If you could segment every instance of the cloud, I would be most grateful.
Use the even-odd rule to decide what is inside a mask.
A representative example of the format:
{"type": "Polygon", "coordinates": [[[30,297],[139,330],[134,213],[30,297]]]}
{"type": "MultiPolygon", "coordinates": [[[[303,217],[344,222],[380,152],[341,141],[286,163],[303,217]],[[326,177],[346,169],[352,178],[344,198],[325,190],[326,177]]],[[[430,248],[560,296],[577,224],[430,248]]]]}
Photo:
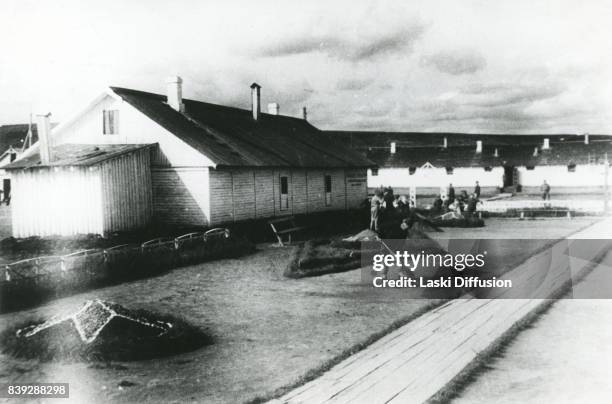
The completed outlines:
{"type": "Polygon", "coordinates": [[[264,46],[256,51],[257,56],[264,57],[281,57],[319,52],[334,58],[355,62],[374,59],[388,54],[411,52],[414,45],[421,37],[426,26],[419,22],[413,22],[387,31],[380,30],[359,35],[348,36],[340,35],[320,35],[306,34],[278,41],[264,46]]]}
{"type": "Polygon", "coordinates": [[[373,82],[369,79],[340,79],[336,85],[336,90],[343,91],[353,91],[365,89],[367,87],[373,82]]]}
{"type": "Polygon", "coordinates": [[[467,74],[473,74],[485,68],[487,64],[485,58],[477,51],[463,49],[465,50],[447,50],[428,55],[422,57],[421,62],[421,66],[431,66],[443,73],[457,76],[467,74]]]}
{"type": "Polygon", "coordinates": [[[531,103],[556,97],[562,94],[567,88],[566,86],[554,81],[548,83],[544,81],[543,83],[523,84],[504,84],[482,85],[473,85],[464,89],[450,100],[458,100],[464,105],[469,105],[477,107],[493,107],[506,105],[531,103]]]}

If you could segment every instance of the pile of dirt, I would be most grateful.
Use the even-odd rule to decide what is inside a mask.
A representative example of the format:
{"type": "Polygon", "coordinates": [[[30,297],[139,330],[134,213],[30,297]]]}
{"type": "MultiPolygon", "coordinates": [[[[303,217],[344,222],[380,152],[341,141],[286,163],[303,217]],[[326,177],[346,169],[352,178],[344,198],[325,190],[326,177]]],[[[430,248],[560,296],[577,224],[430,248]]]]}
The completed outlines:
{"type": "Polygon", "coordinates": [[[65,360],[107,361],[111,360],[126,361],[150,359],[191,351],[211,343],[212,339],[204,333],[181,319],[173,316],[159,314],[143,310],[129,310],[117,304],[100,300],[89,300],[76,312],[68,315],[53,317],[44,321],[27,320],[8,328],[0,336],[0,344],[3,353],[19,358],[38,359],[42,361],[65,360]]]}
{"type": "Polygon", "coordinates": [[[318,239],[316,240],[310,240],[304,243],[298,248],[284,275],[291,278],[299,278],[346,271],[361,267],[361,243],[357,241],[350,242],[340,241],[333,241],[326,239],[318,239]]]}
{"type": "Polygon", "coordinates": [[[369,229],[366,229],[352,236],[343,239],[343,241],[348,242],[357,242],[372,241],[376,241],[380,240],[380,239],[377,233],[369,229]]]}

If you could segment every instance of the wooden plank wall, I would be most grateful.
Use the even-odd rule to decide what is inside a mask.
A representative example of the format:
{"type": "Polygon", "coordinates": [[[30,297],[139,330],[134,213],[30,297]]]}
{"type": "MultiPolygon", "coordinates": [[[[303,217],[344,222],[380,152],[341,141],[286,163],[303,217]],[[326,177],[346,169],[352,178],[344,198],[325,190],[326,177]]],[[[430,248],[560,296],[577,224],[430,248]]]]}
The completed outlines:
{"type": "Polygon", "coordinates": [[[367,175],[366,170],[347,169],[345,173],[346,177],[346,182],[347,208],[352,209],[359,208],[361,204],[367,197],[368,192],[367,181],[367,175]]]}
{"type": "Polygon", "coordinates": [[[255,191],[256,201],[255,199],[256,214],[256,218],[271,217],[275,215],[275,191],[274,170],[270,169],[260,169],[258,170],[254,170],[255,184],[255,191]]]}
{"type": "Polygon", "coordinates": [[[153,212],[154,220],[158,223],[174,226],[205,226],[209,224],[210,206],[209,170],[206,166],[197,168],[152,168],[153,212]]]}
{"type": "Polygon", "coordinates": [[[67,236],[79,234],[104,234],[104,226],[102,206],[102,189],[100,171],[94,167],[59,167],[48,169],[12,170],[12,195],[11,208],[13,235],[17,237],[41,236],[43,237],[56,235],[67,236]]]}
{"type": "Polygon", "coordinates": [[[210,224],[214,225],[236,221],[294,214],[302,214],[333,210],[341,210],[358,207],[367,196],[366,170],[349,170],[350,179],[344,169],[318,170],[240,169],[219,168],[210,170],[210,224]],[[280,176],[287,176],[289,189],[289,209],[281,209],[280,200],[280,176]],[[332,175],[332,206],[325,206],[325,196],[324,179],[325,175],[332,175]]]}
{"type": "Polygon", "coordinates": [[[152,191],[150,161],[150,153],[148,149],[143,149],[106,161],[100,165],[102,184],[104,227],[104,232],[111,232],[131,230],[144,227],[149,223],[152,215],[152,191]]]}

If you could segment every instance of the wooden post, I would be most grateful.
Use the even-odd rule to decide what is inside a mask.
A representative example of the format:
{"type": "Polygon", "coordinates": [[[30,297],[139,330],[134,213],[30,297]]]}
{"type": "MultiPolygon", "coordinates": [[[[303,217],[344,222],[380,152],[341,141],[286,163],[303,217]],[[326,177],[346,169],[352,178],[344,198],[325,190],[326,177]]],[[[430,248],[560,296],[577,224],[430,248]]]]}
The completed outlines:
{"type": "Polygon", "coordinates": [[[605,153],[604,162],[604,166],[605,164],[604,171],[604,213],[608,215],[609,207],[608,199],[609,197],[608,187],[609,173],[609,164],[607,152],[605,153]]]}

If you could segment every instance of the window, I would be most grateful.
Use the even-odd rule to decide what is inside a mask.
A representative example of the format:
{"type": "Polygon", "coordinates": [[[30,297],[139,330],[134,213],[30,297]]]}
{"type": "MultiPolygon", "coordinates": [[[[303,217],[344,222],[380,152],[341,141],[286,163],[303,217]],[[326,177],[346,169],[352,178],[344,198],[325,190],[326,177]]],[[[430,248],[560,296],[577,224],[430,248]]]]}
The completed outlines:
{"type": "Polygon", "coordinates": [[[378,168],[372,168],[371,171],[371,175],[374,176],[378,176],[378,168]]]}
{"type": "Polygon", "coordinates": [[[113,135],[119,133],[118,121],[119,111],[117,110],[103,110],[103,135],[113,135]]]}
{"type": "Polygon", "coordinates": [[[576,168],[576,164],[572,164],[574,163],[567,165],[567,171],[570,172],[575,172],[576,168]]]}
{"type": "Polygon", "coordinates": [[[526,166],[526,169],[529,170],[534,170],[535,167],[533,166],[526,166]]]}
{"type": "Polygon", "coordinates": [[[332,202],[332,193],[331,195],[332,189],[332,179],[331,175],[325,175],[324,179],[325,191],[325,206],[331,206],[332,202]]]}
{"type": "Polygon", "coordinates": [[[448,175],[452,175],[454,171],[453,167],[446,167],[446,174],[448,175]]]}
{"type": "Polygon", "coordinates": [[[280,179],[280,210],[287,210],[289,207],[289,202],[288,181],[288,177],[286,176],[281,176],[280,179]]]}
{"type": "Polygon", "coordinates": [[[10,162],[11,162],[15,161],[17,157],[17,153],[13,152],[11,152],[9,156],[10,162]]]}
{"type": "Polygon", "coordinates": [[[488,166],[484,167],[484,171],[489,172],[493,171],[492,170],[492,168],[493,167],[488,166]]]}
{"type": "Polygon", "coordinates": [[[409,167],[409,175],[414,175],[415,173],[417,168],[415,167],[409,167]]]}

